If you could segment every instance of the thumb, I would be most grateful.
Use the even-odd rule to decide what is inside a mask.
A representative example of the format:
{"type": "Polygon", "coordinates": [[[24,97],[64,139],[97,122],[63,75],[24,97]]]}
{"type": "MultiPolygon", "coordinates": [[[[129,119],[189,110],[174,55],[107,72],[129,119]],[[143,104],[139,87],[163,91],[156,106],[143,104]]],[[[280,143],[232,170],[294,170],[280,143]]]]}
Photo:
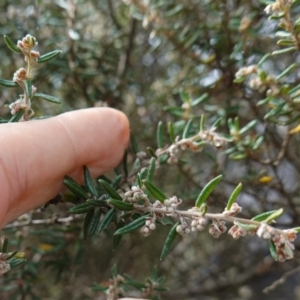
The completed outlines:
{"type": "Polygon", "coordinates": [[[0,125],[0,143],[1,147],[0,160],[0,200],[1,204],[0,213],[0,226],[10,221],[31,209],[43,204],[58,194],[63,188],[63,179],[65,175],[70,175],[76,180],[83,181],[82,166],[86,165],[94,177],[103,173],[116,166],[121,160],[129,139],[129,123],[124,114],[119,111],[109,108],[91,108],[67,113],[51,118],[43,120],[35,120],[27,122],[4,124],[0,125]]]}

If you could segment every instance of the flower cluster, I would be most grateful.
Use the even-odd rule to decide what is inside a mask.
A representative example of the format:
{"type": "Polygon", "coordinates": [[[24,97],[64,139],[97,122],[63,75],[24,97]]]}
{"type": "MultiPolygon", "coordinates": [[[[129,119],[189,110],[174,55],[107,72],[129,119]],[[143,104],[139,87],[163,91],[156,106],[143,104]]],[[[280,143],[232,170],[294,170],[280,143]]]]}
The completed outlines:
{"type": "Polygon", "coordinates": [[[235,223],[234,226],[232,226],[228,232],[228,234],[233,235],[231,236],[235,239],[239,239],[239,238],[244,236],[247,235],[247,231],[243,228],[240,225],[240,224],[235,223]]]}
{"type": "MultiPolygon", "coordinates": [[[[37,64],[40,54],[38,51],[32,50],[38,43],[34,37],[28,34],[20,41],[20,39],[17,43],[17,47],[21,50],[25,57],[25,61],[32,66],[33,65],[37,64]]],[[[29,77],[31,77],[31,74],[28,74],[29,77]]]]}
{"type": "Polygon", "coordinates": [[[214,219],[212,220],[212,224],[209,228],[209,232],[214,238],[218,238],[222,233],[226,232],[227,228],[225,225],[225,221],[221,220],[214,219]]]}
{"type": "Polygon", "coordinates": [[[132,186],[130,190],[126,192],[125,192],[124,196],[124,200],[128,201],[132,203],[136,203],[141,200],[144,201],[148,202],[149,201],[147,196],[141,188],[137,186],[132,186]]]}
{"type": "Polygon", "coordinates": [[[145,237],[150,235],[152,233],[150,232],[156,229],[155,220],[155,218],[148,218],[146,221],[145,225],[142,227],[140,231],[145,237]]]}
{"type": "Polygon", "coordinates": [[[107,300],[112,300],[119,299],[124,293],[124,289],[119,285],[121,284],[125,281],[124,277],[118,274],[115,278],[109,280],[109,286],[107,290],[106,291],[107,300]]]}
{"type": "Polygon", "coordinates": [[[193,232],[196,231],[202,231],[204,230],[207,223],[207,219],[204,217],[194,217],[191,223],[191,229],[193,232]]]}
{"type": "Polygon", "coordinates": [[[277,258],[278,261],[283,262],[288,259],[293,259],[294,255],[293,251],[295,247],[292,243],[297,238],[296,233],[295,231],[291,229],[279,231],[272,227],[268,225],[263,223],[259,228],[257,231],[257,235],[265,239],[271,240],[274,244],[276,250],[277,258]]]}
{"type": "Polygon", "coordinates": [[[7,259],[8,255],[4,253],[0,253],[0,275],[1,275],[7,272],[11,269],[10,265],[7,261],[7,259]]]}

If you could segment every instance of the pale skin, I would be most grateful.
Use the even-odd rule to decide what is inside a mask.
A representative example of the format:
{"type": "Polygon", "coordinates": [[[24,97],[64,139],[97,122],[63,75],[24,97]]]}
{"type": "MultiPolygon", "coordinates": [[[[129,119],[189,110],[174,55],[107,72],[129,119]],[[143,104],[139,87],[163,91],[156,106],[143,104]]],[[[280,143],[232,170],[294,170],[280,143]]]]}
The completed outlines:
{"type": "Polygon", "coordinates": [[[1,124],[0,131],[0,228],[12,220],[34,208],[42,205],[57,195],[64,189],[63,180],[65,175],[69,175],[79,182],[83,182],[82,166],[87,165],[93,177],[100,175],[113,168],[121,161],[129,140],[129,124],[127,118],[122,112],[108,108],[91,108],[67,113],[48,119],[6,124],[1,124]]]}

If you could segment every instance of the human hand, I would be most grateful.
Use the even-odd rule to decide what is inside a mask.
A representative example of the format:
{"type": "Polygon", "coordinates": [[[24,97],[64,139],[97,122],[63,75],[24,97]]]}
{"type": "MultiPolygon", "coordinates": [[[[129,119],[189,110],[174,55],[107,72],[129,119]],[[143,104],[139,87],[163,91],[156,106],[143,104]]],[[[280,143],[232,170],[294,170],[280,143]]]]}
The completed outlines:
{"type": "Polygon", "coordinates": [[[100,175],[116,166],[121,160],[129,140],[129,123],[124,114],[119,111],[108,108],[91,108],[67,113],[51,118],[42,120],[34,120],[27,122],[1,124],[0,129],[0,212],[0,228],[5,224],[26,212],[45,203],[57,195],[63,188],[63,180],[65,175],[69,175],[79,182],[83,182],[83,175],[82,166],[87,165],[93,177],[100,175]]]}

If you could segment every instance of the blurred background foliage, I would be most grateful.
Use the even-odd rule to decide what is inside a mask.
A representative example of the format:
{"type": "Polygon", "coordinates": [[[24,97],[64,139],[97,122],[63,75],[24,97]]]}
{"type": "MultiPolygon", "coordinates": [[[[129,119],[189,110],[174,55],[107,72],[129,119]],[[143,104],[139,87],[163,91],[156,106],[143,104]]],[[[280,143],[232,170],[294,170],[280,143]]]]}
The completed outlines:
{"type": "MultiPolygon", "coordinates": [[[[209,211],[222,212],[229,194],[239,182],[243,182],[243,191],[238,201],[243,208],[242,216],[248,218],[265,211],[283,207],[286,213],[278,221],[278,226],[289,229],[300,225],[300,196],[299,192],[300,164],[299,134],[287,137],[288,130],[298,124],[299,105],[294,107],[287,119],[295,118],[294,123],[287,125],[263,119],[273,105],[258,107],[257,102],[265,97],[265,91],[254,91],[245,85],[234,83],[235,74],[241,67],[255,64],[267,53],[279,49],[275,35],[278,21],[269,19],[263,10],[266,5],[254,0],[155,0],[151,1],[129,0],[124,1],[102,0],[35,0],[1,0],[0,5],[0,35],[8,35],[15,42],[28,33],[36,37],[39,43],[38,49],[41,54],[57,49],[64,51],[56,59],[37,68],[34,84],[38,91],[58,97],[64,102],[60,107],[43,101],[34,104],[35,117],[48,116],[76,109],[95,106],[110,106],[124,111],[130,119],[131,127],[142,151],[148,146],[157,148],[155,136],[158,121],[173,122],[177,133],[181,132],[188,119],[193,119],[195,128],[199,121],[201,114],[205,115],[207,128],[221,117],[220,125],[217,131],[225,135],[230,134],[227,124],[228,119],[238,117],[241,128],[255,118],[259,122],[248,131],[245,138],[254,139],[264,135],[264,150],[241,157],[230,157],[223,151],[207,145],[202,152],[183,156],[186,163],[160,166],[154,181],[169,195],[176,195],[182,198],[186,208],[192,207],[200,189],[212,178],[222,172],[224,179],[208,201],[209,211]],[[284,152],[277,165],[263,160],[266,151],[274,163],[282,148],[284,152]],[[283,148],[284,139],[288,139],[288,146],[283,148]]],[[[254,236],[235,240],[225,234],[215,241],[207,232],[182,238],[163,262],[159,261],[160,252],[168,229],[162,226],[146,239],[137,232],[125,236],[119,248],[112,253],[111,228],[84,243],[82,235],[81,221],[70,224],[15,226],[3,230],[2,234],[10,238],[9,251],[16,249],[26,252],[27,263],[9,272],[1,278],[1,299],[105,299],[105,295],[90,290],[94,282],[105,284],[110,276],[110,267],[117,262],[120,273],[127,273],[141,281],[151,273],[153,266],[157,265],[159,274],[164,275],[169,291],[161,294],[162,299],[263,299],[262,290],[288,271],[295,270],[286,281],[268,294],[269,299],[299,299],[299,246],[296,242],[295,259],[279,264],[270,257],[267,243],[254,236]]],[[[24,64],[23,56],[11,52],[0,38],[0,78],[11,79],[14,72],[24,64]]],[[[299,54],[295,51],[269,58],[263,66],[267,73],[278,75],[294,62],[300,62],[299,54]]],[[[62,203],[32,212],[31,217],[42,220],[56,216],[65,217],[69,207],[62,203]]],[[[2,117],[9,117],[9,110],[6,105],[18,99],[18,90],[2,88],[0,92],[0,112],[2,117]]],[[[298,69],[284,79],[286,83],[296,87],[300,82],[298,69]]],[[[299,14],[300,8],[295,5],[292,13],[299,14]]],[[[133,153],[129,150],[129,160],[134,161],[133,153]]],[[[166,143],[171,144],[166,136],[166,143]]]]}

